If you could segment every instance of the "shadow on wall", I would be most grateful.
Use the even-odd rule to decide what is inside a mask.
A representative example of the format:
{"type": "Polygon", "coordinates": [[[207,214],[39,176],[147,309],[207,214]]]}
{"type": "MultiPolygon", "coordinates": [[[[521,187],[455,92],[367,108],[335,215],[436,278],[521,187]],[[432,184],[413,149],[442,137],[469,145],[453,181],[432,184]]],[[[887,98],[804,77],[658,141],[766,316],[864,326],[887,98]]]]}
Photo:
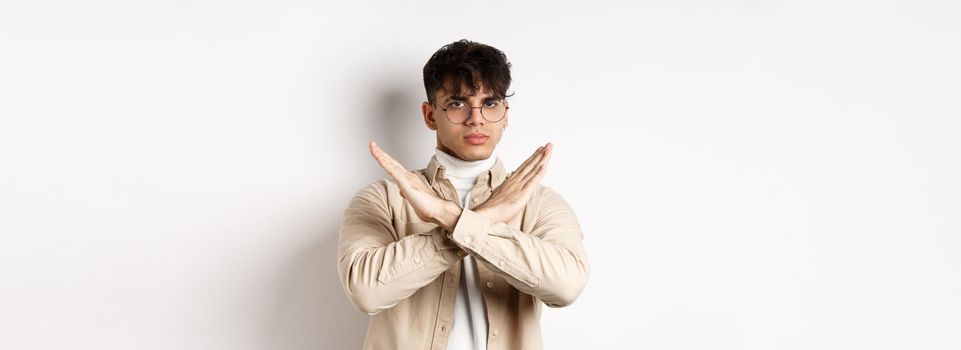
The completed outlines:
{"type": "Polygon", "coordinates": [[[320,226],[324,232],[334,232],[323,237],[315,244],[307,247],[291,262],[287,275],[281,280],[282,285],[269,328],[268,344],[262,349],[291,350],[341,349],[360,349],[366,330],[367,316],[352,306],[346,297],[340,284],[336,265],[339,221],[339,217],[325,213],[326,220],[320,226]]]}
{"type": "MultiPolygon", "coordinates": [[[[377,102],[368,107],[365,120],[370,123],[366,131],[368,136],[409,170],[425,168],[436,147],[436,134],[425,126],[420,104],[426,99],[420,75],[412,74],[408,66],[388,72],[371,76],[366,86],[360,88],[358,93],[374,91],[377,97],[377,102]],[[404,71],[408,74],[398,74],[404,71]]],[[[374,178],[387,177],[386,173],[381,171],[374,178]]],[[[373,161],[366,152],[367,158],[362,161],[373,161]]]]}
{"type": "MultiPolygon", "coordinates": [[[[318,242],[304,248],[291,262],[286,274],[279,282],[281,286],[268,327],[269,344],[262,348],[276,350],[360,349],[366,332],[368,316],[354,307],[347,298],[340,283],[337,269],[338,259],[337,253],[340,221],[350,198],[360,187],[344,184],[331,184],[320,208],[313,212],[321,217],[305,217],[310,233],[318,233],[318,242]],[[330,206],[329,203],[343,203],[338,206],[330,206]]],[[[425,167],[433,148],[423,149],[425,145],[432,145],[434,141],[420,119],[418,80],[396,74],[372,74],[359,82],[363,85],[347,90],[358,96],[375,96],[377,102],[366,107],[358,121],[357,138],[367,137],[376,141],[410,170],[425,167]]],[[[358,170],[357,179],[378,179],[388,177],[370,156],[366,148],[357,150],[352,148],[366,142],[353,142],[342,151],[357,156],[357,160],[343,166],[358,170]]]]}

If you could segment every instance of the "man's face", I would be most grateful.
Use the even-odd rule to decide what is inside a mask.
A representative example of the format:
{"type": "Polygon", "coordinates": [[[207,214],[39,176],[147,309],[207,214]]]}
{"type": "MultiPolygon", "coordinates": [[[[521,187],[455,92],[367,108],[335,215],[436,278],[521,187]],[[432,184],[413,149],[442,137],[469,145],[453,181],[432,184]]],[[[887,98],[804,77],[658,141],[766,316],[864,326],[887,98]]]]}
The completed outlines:
{"type": "MultiPolygon", "coordinates": [[[[475,107],[482,107],[486,103],[499,100],[481,86],[477,93],[471,97],[464,93],[452,94],[442,91],[435,92],[435,100],[433,104],[424,101],[422,107],[425,123],[431,130],[436,130],[437,140],[437,148],[460,159],[467,161],[473,161],[486,159],[490,157],[501,138],[502,134],[508,123],[507,110],[502,120],[493,123],[482,117],[480,108],[472,108],[469,116],[463,124],[455,124],[448,119],[442,109],[447,107],[452,103],[458,106],[475,107]]],[[[486,117],[496,121],[491,115],[486,117]]]]}

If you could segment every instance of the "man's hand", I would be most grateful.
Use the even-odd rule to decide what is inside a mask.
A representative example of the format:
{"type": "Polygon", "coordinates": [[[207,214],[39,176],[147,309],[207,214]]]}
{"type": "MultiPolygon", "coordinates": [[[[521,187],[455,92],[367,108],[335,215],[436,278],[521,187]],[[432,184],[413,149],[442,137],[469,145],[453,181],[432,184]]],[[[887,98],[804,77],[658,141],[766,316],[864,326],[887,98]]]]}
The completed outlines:
{"type": "Polygon", "coordinates": [[[369,145],[371,155],[398,184],[401,194],[412,206],[415,212],[421,220],[433,222],[450,231],[460,216],[461,210],[455,203],[445,200],[439,197],[419,179],[417,175],[407,170],[398,162],[371,141],[369,145]]]}
{"type": "Polygon", "coordinates": [[[482,204],[474,208],[475,212],[485,215],[498,222],[507,223],[519,214],[528,203],[537,185],[545,174],[552,151],[552,144],[548,143],[544,146],[540,147],[523,163],[519,166],[517,170],[494,191],[489,199],[482,204]]]}

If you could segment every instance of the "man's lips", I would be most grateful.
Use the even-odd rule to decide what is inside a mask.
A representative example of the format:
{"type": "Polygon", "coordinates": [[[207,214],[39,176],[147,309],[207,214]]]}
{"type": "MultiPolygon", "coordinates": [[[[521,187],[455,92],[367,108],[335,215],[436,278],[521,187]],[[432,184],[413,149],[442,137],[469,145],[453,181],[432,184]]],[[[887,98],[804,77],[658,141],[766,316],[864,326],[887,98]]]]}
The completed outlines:
{"type": "Polygon", "coordinates": [[[465,136],[465,140],[469,143],[476,145],[483,144],[488,138],[488,136],[484,134],[478,133],[472,133],[465,136]]]}

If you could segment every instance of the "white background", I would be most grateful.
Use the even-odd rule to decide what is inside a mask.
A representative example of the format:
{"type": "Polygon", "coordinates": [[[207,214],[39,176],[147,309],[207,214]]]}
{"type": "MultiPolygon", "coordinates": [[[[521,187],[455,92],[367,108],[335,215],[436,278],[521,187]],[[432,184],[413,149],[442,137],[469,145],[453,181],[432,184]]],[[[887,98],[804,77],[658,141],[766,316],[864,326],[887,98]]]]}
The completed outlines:
{"type": "Polygon", "coordinates": [[[433,150],[433,135],[420,120],[423,63],[442,45],[465,37],[501,48],[514,65],[510,125],[497,152],[512,170],[537,146],[550,140],[557,146],[544,184],[555,188],[572,204],[582,224],[593,269],[586,290],[571,307],[545,310],[543,321],[546,349],[961,349],[961,156],[961,5],[951,1],[644,1],[630,3],[484,2],[153,1],[0,1],[0,349],[294,350],[359,348],[367,317],[349,304],[336,278],[336,236],[342,212],[354,191],[386,175],[367,154],[366,141],[376,140],[411,168],[424,168],[433,150]]]}

